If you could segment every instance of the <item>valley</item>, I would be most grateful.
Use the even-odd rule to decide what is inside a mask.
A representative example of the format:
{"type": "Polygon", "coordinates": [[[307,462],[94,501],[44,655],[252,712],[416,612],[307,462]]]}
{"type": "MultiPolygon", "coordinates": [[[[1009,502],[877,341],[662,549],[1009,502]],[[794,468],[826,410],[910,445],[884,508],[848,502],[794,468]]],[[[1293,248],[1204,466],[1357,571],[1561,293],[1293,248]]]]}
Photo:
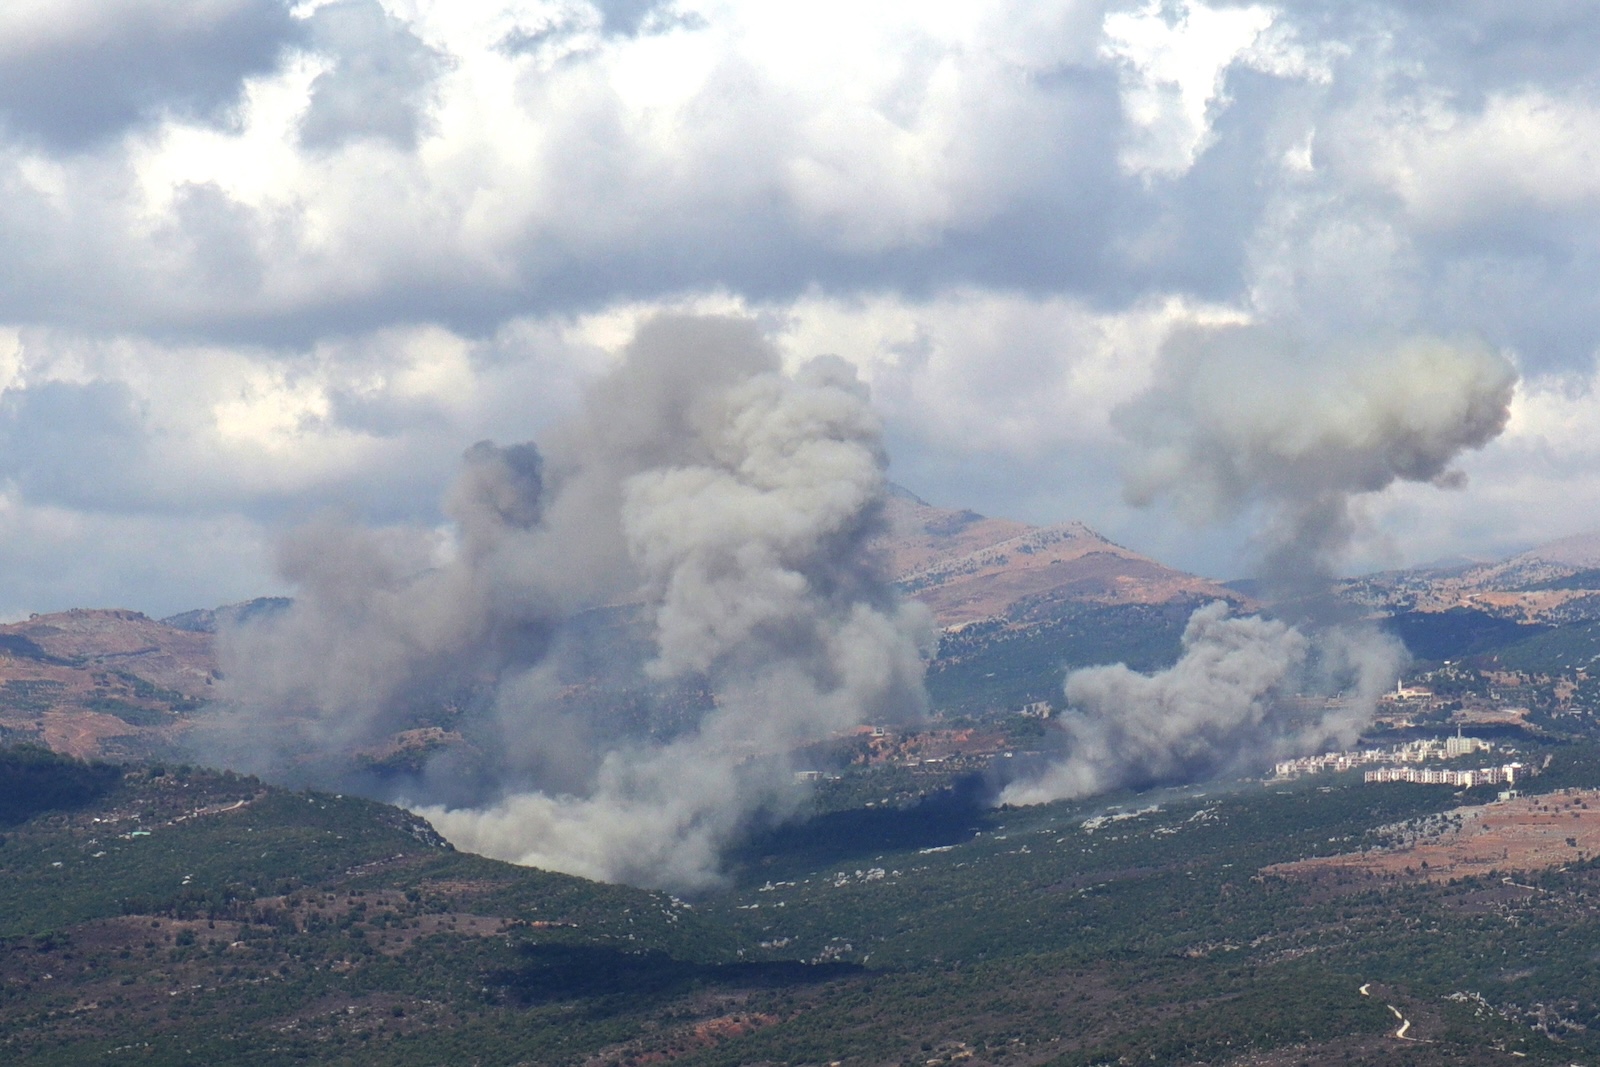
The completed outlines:
{"type": "MultiPolygon", "coordinates": [[[[1265,781],[1269,767],[1243,768],[1214,782],[1020,808],[992,807],[998,782],[1050,746],[1064,668],[1119,661],[1146,672],[1172,663],[1189,613],[1213,595],[1253,608],[1246,594],[1164,569],[1074,526],[1041,532],[901,500],[881,552],[943,624],[926,723],[870,725],[793,755],[813,793],[800,818],[759,820],[726,857],[720,885],[677,897],[519,867],[458,852],[410,812],[349,794],[299,790],[193,765],[183,739],[207,714],[218,683],[211,615],[156,621],[128,611],[78,611],[11,624],[0,637],[0,784],[0,1050],[15,1063],[276,1064],[823,1065],[1410,1064],[1572,1063],[1600,1055],[1600,844],[1600,703],[1587,666],[1600,652],[1595,623],[1410,603],[1387,619],[1416,657],[1366,739],[1374,746],[1486,731],[1497,751],[1540,771],[1502,801],[1497,788],[1364,781],[1361,766],[1265,781]]],[[[397,766],[471,743],[445,718],[413,726],[358,754],[365,766],[397,766]]],[[[630,729],[671,731],[672,723],[641,719],[630,729]]]]}
{"type": "MultiPolygon", "coordinates": [[[[183,767],[128,772],[114,780],[42,755],[58,774],[96,777],[92,787],[6,825],[0,852],[0,1043],[11,1063],[243,1063],[764,1064],[1003,1064],[1392,1062],[1397,1063],[1568,1063],[1590,1054],[1600,1012],[1590,993],[1600,938],[1600,863],[1574,855],[1519,853],[1481,870],[1395,873],[1341,865],[1340,856],[1391,856],[1414,867],[1438,827],[1452,827],[1462,802],[1449,788],[1364,785],[1346,773],[1277,786],[1242,781],[1022,809],[988,809],[957,779],[923,781],[919,795],[897,800],[882,770],[857,769],[822,787],[813,818],[756,835],[731,858],[724,887],[683,899],[497,863],[454,852],[409,814],[357,798],[279,790],[249,779],[183,767]],[[1398,1040],[1391,1004],[1412,1024],[1398,1040]]],[[[1565,791],[1600,768],[1600,747],[1553,748],[1548,794],[1525,801],[1533,815],[1563,822],[1594,794],[1565,791]]],[[[1488,796],[1483,821],[1527,819],[1488,796]]]]}

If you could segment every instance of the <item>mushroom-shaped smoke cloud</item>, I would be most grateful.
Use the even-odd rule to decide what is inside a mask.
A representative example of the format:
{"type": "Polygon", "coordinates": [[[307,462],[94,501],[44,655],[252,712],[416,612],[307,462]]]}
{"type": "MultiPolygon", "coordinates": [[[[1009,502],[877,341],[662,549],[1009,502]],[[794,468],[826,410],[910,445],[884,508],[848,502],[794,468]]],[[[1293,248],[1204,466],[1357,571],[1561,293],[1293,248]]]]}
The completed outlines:
{"type": "Polygon", "coordinates": [[[1353,537],[1352,502],[1402,480],[1455,487],[1463,478],[1451,465],[1463,451],[1483,446],[1505,427],[1517,375],[1507,358],[1481,345],[1420,338],[1393,344],[1316,350],[1271,327],[1231,325],[1198,329],[1175,337],[1165,350],[1154,388],[1116,413],[1117,423],[1130,444],[1127,493],[1136,504],[1169,497],[1196,522],[1218,521],[1261,508],[1266,512],[1261,577],[1284,621],[1230,617],[1221,603],[1196,610],[1184,634],[1180,660],[1168,670],[1145,677],[1120,665],[1073,671],[1065,681],[1064,756],[1036,780],[1012,783],[1001,799],[1031,804],[1113,788],[1193,779],[1283,754],[1352,743],[1369,720],[1376,696],[1405,661],[1404,649],[1369,624],[1346,618],[1327,598],[1328,579],[1353,537]]]}
{"type": "Polygon", "coordinates": [[[1288,593],[1306,594],[1329,575],[1354,534],[1350,503],[1356,496],[1381,491],[1397,481],[1425,482],[1448,488],[1464,482],[1452,464],[1463,451],[1482,447],[1505,428],[1517,375],[1506,357],[1480,344],[1419,337],[1388,345],[1317,349],[1269,327],[1233,325],[1190,330],[1175,337],[1164,350],[1155,387],[1117,412],[1117,424],[1132,446],[1127,469],[1128,498],[1143,505],[1168,496],[1197,523],[1229,518],[1259,504],[1269,511],[1261,578],[1288,593]]]}
{"type": "Polygon", "coordinates": [[[730,318],[655,319],[641,329],[618,367],[591,390],[580,415],[550,434],[545,447],[474,445],[445,503],[458,535],[452,550],[427,531],[372,533],[325,522],[297,533],[284,548],[285,571],[301,588],[292,609],[226,636],[229,693],[242,709],[224,737],[270,753],[278,773],[332,774],[355,752],[441,715],[476,744],[481,757],[470,768],[443,758],[403,784],[413,802],[457,845],[494,856],[606,879],[688,888],[716,879],[720,851],[757,809],[780,814],[797,799],[785,754],[855,724],[914,717],[924,712],[923,656],[932,632],[925,610],[894,599],[864,550],[877,525],[886,487],[880,425],[849,365],[824,356],[788,375],[752,323],[730,318]],[[708,695],[665,741],[647,732],[624,738],[585,719],[565,697],[602,677],[659,686],[689,679],[708,695]],[[592,621],[609,613],[633,620],[646,638],[629,644],[592,621]]]}

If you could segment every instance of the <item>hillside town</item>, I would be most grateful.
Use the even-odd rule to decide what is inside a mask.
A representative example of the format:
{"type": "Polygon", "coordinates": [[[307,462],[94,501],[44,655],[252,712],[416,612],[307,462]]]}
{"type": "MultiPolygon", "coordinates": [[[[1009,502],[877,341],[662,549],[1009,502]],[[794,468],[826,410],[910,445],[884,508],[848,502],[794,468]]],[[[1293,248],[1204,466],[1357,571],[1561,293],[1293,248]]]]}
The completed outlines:
{"type": "Polygon", "coordinates": [[[1491,743],[1479,738],[1458,735],[1443,739],[1422,739],[1394,746],[1388,749],[1373,748],[1357,751],[1332,752],[1282,761],[1275,764],[1272,780],[1284,780],[1324,772],[1337,773],[1376,763],[1421,763],[1437,759],[1447,759],[1494,750],[1491,743]]]}
{"type": "Polygon", "coordinates": [[[1437,768],[1417,766],[1435,760],[1448,760],[1495,750],[1492,743],[1480,738],[1463,736],[1458,732],[1457,736],[1416,740],[1388,748],[1373,748],[1357,751],[1332,752],[1277,762],[1269,782],[1281,782],[1324,772],[1336,773],[1368,767],[1363,776],[1364,783],[1402,782],[1470,787],[1489,784],[1515,785],[1524,765],[1515,761],[1496,766],[1466,769],[1437,768]]]}
{"type": "Polygon", "coordinates": [[[1491,784],[1515,785],[1523,767],[1518,761],[1498,766],[1470,769],[1399,767],[1386,767],[1365,771],[1363,781],[1367,783],[1403,782],[1425,784],[1441,784],[1468,787],[1491,784]]]}

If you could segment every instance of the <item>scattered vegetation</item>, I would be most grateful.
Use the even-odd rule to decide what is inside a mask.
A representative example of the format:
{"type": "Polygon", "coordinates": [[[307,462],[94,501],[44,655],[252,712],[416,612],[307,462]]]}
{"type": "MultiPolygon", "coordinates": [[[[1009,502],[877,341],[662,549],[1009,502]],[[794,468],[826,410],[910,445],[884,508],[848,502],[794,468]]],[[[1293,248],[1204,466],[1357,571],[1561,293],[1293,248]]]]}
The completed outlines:
{"type": "MultiPolygon", "coordinates": [[[[805,822],[772,820],[729,856],[727,886],[691,900],[517,867],[454,851],[410,813],[355,797],[276,789],[249,777],[179,766],[86,764],[25,746],[0,751],[0,1060],[21,1064],[440,1064],[640,1065],[865,1064],[1404,1063],[1572,1063],[1600,1058],[1600,876],[1597,864],[1440,881],[1348,871],[1294,881],[1266,869],[1296,859],[1394,847],[1459,805],[1494,799],[1423,785],[1364,786],[1355,775],[1322,775],[1286,786],[1241,782],[1024,809],[989,808],[991,786],[959,759],[884,767],[868,760],[869,738],[810,753],[826,771],[805,822]]],[[[1551,761],[1534,788],[1600,787],[1600,684],[1587,674],[1600,649],[1600,623],[1532,628],[1471,613],[1393,623],[1424,663],[1432,691],[1448,701],[1525,700],[1535,730],[1507,726],[1527,763],[1551,761]]],[[[929,681],[944,725],[1002,732],[1022,749],[1048,742],[1040,707],[1057,699],[1066,668],[1107,661],[1151,671],[1173,661],[1192,603],[1156,607],[1068,607],[948,635],[929,681]]],[[[108,673],[100,709],[116,715],[183,715],[179,695],[108,673]]],[[[677,719],[633,720],[626,693],[603,693],[607,712],[639,735],[672,736],[677,719]]],[[[55,694],[43,683],[6,688],[11,707],[47,707],[55,694]]],[[[688,723],[704,695],[686,691],[676,705],[688,723]]]]}
{"type": "MultiPolygon", "coordinates": [[[[1600,872],[1595,866],[1431,884],[1406,878],[1297,882],[1260,873],[1272,863],[1380,846],[1460,801],[1427,786],[1366,787],[1347,774],[1273,788],[1251,783],[1020,809],[988,809],[976,780],[898,781],[903,769],[859,770],[824,785],[817,819],[766,829],[736,855],[727,888],[690,900],[516,867],[452,851],[413,815],[359,798],[273,789],[251,778],[178,766],[124,771],[19,748],[4,752],[7,783],[32,774],[30,795],[55,798],[8,826],[0,850],[0,1055],[17,1064],[79,1064],[115,1055],[142,1063],[551,1064],[969,1064],[1224,1063],[1251,1051],[1292,1050],[1309,1062],[1490,1063],[1521,1051],[1529,1062],[1565,1063],[1600,1052],[1600,872]],[[1397,1040],[1391,1005],[1411,1021],[1416,1043],[1397,1040]]],[[[1547,786],[1600,782],[1600,745],[1554,745],[1547,786]]]]}

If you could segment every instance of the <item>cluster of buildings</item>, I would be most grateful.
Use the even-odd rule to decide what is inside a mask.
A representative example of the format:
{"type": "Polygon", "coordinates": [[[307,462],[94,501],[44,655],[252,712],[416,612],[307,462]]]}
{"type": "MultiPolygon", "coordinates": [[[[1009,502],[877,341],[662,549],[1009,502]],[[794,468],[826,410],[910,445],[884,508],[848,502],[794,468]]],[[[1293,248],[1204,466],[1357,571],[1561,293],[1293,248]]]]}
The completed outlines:
{"type": "Polygon", "coordinates": [[[1518,773],[1522,770],[1522,763],[1514,762],[1502,766],[1463,770],[1455,770],[1443,768],[1387,767],[1365,771],[1364,782],[1405,782],[1427,784],[1440,784],[1465,787],[1493,784],[1515,785],[1518,773]]]}
{"type": "MultiPolygon", "coordinates": [[[[1373,764],[1404,763],[1423,763],[1435,759],[1450,759],[1479,752],[1491,751],[1493,746],[1483,739],[1461,736],[1413,741],[1387,749],[1373,749],[1351,752],[1337,752],[1282,761],[1275,765],[1274,778],[1278,780],[1297,778],[1309,774],[1346,771],[1373,764]]],[[[1368,771],[1367,781],[1383,780],[1406,781],[1421,779],[1373,779],[1368,771]]]]}

